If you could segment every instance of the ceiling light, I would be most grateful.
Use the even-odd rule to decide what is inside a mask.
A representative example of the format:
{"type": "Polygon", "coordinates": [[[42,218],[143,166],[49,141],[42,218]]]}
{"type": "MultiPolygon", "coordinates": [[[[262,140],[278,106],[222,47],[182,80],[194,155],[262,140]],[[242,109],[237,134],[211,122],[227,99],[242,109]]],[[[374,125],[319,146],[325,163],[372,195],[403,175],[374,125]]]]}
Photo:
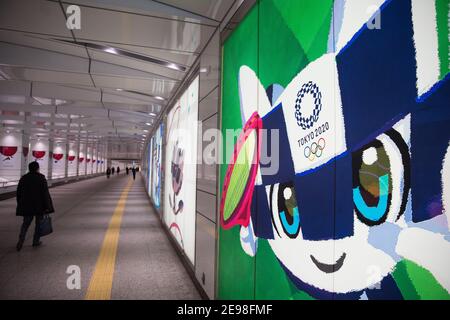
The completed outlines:
{"type": "Polygon", "coordinates": [[[151,126],[151,123],[148,123],[147,121],[146,125],[151,126]]]}
{"type": "Polygon", "coordinates": [[[62,41],[73,44],[78,45],[84,46],[91,49],[99,50],[113,54],[135,59],[156,64],[163,66],[167,68],[178,70],[184,72],[186,71],[187,67],[185,66],[173,63],[167,61],[144,55],[122,49],[118,48],[115,48],[107,46],[94,43],[86,42],[82,42],[67,40],[53,39],[57,41],[62,41]]]}
{"type": "Polygon", "coordinates": [[[117,91],[123,91],[123,89],[119,88],[114,89],[117,91]]]}
{"type": "Polygon", "coordinates": [[[104,49],[103,50],[103,51],[113,54],[118,54],[117,50],[115,48],[109,47],[104,49]]]}
{"type": "Polygon", "coordinates": [[[152,116],[156,116],[156,113],[150,112],[149,115],[152,116]]]}
{"type": "Polygon", "coordinates": [[[159,96],[154,96],[155,99],[164,101],[165,99],[163,97],[159,96]]]}
{"type": "Polygon", "coordinates": [[[145,129],[142,131],[146,132],[150,132],[148,130],[145,129]]]}
{"type": "Polygon", "coordinates": [[[177,65],[173,63],[169,63],[168,62],[167,67],[175,70],[180,70],[178,65],[177,65]]]}

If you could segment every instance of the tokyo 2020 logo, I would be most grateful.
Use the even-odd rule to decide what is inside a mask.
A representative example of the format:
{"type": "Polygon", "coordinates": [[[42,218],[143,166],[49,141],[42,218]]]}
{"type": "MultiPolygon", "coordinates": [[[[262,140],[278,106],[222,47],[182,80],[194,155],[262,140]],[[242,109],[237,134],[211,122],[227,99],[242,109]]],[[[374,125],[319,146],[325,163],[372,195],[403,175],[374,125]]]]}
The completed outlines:
{"type": "Polygon", "coordinates": [[[307,83],[303,84],[297,95],[297,98],[295,104],[295,115],[297,123],[300,127],[305,130],[310,128],[318,121],[319,117],[322,107],[322,94],[319,89],[317,85],[311,81],[307,83]],[[313,103],[313,110],[312,114],[308,115],[304,113],[302,103],[305,104],[305,98],[308,94],[311,96],[313,103]]]}

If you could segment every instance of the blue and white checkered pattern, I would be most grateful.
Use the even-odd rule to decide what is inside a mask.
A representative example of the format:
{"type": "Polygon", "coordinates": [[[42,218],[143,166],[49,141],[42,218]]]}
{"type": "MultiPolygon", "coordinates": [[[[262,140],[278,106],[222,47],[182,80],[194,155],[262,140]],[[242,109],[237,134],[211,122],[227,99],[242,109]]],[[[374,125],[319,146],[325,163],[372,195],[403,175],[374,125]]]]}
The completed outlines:
{"type": "Polygon", "coordinates": [[[318,121],[319,115],[322,108],[322,95],[317,85],[311,81],[307,82],[309,83],[304,84],[298,92],[295,107],[295,115],[298,125],[303,129],[308,129],[312,127],[314,123],[318,121]],[[314,102],[314,109],[312,115],[306,117],[301,111],[301,105],[303,98],[308,94],[312,95],[314,102]]]}

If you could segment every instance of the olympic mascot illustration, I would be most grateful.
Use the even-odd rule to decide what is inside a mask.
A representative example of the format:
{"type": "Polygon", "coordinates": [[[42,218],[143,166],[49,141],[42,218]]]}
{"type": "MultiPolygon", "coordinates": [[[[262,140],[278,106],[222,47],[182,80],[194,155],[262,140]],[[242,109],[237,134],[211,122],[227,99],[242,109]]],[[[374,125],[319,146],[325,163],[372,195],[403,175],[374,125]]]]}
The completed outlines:
{"type": "Polygon", "coordinates": [[[409,261],[431,276],[430,290],[442,290],[440,297],[449,298],[450,284],[450,146],[450,86],[449,73],[441,79],[431,73],[440,66],[432,65],[425,51],[432,49],[422,44],[431,36],[422,32],[431,22],[420,16],[423,1],[393,1],[379,1],[382,26],[380,30],[370,30],[362,20],[353,32],[349,32],[343,17],[342,32],[331,42],[328,52],[311,62],[297,74],[284,89],[277,83],[264,87],[255,71],[243,64],[239,70],[239,94],[243,128],[224,178],[220,207],[221,226],[225,231],[238,225],[242,250],[251,257],[257,255],[259,239],[266,239],[284,272],[294,286],[314,298],[337,299],[402,299],[406,297],[393,276],[400,262],[409,261]],[[279,169],[276,174],[269,173],[269,167],[260,161],[261,154],[268,154],[271,143],[279,143],[279,169]],[[272,141],[271,130],[278,130],[279,141],[272,141]]]}
{"type": "Polygon", "coordinates": [[[178,204],[176,204],[176,199],[181,189],[183,181],[184,152],[182,148],[178,144],[177,140],[173,148],[171,166],[171,177],[173,193],[173,201],[170,196],[169,199],[170,205],[175,215],[182,212],[183,208],[183,201],[179,200],[178,204]]]}

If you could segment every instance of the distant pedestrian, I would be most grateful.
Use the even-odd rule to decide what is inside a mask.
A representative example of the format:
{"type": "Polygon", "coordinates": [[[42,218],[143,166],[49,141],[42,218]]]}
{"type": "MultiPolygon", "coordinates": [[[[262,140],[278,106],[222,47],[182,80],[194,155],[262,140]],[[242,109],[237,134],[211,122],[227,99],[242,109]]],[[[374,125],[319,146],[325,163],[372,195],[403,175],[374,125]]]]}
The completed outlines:
{"type": "Polygon", "coordinates": [[[111,174],[111,170],[109,166],[106,171],[107,178],[109,179],[111,174]]]}
{"type": "Polygon", "coordinates": [[[126,174],[129,175],[129,169],[127,165],[126,170],[126,174]]]}
{"type": "Polygon", "coordinates": [[[117,173],[119,176],[120,171],[120,167],[118,165],[117,169],[117,173]]]}
{"type": "Polygon", "coordinates": [[[136,170],[134,167],[132,168],[133,180],[135,180],[136,176],[136,170]]]}
{"type": "Polygon", "coordinates": [[[41,245],[39,230],[39,226],[45,214],[49,214],[54,212],[54,209],[52,201],[48,188],[47,181],[44,175],[39,172],[39,163],[35,161],[28,164],[29,172],[21,178],[18,184],[16,195],[17,201],[16,216],[23,216],[23,221],[20,232],[19,239],[16,247],[17,251],[21,251],[26,235],[27,231],[34,217],[35,219],[35,229],[33,239],[33,248],[41,245]]]}
{"type": "Polygon", "coordinates": [[[112,175],[114,175],[115,168],[113,166],[111,170],[112,175]]]}

